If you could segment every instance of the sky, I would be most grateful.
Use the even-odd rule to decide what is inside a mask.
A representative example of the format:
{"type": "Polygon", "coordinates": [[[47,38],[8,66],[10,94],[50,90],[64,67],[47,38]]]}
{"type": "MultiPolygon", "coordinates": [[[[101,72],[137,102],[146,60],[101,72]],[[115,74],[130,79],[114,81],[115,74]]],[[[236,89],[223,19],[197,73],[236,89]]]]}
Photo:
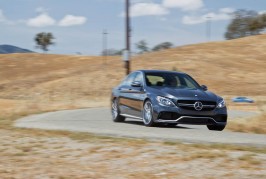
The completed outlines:
{"type": "MultiPolygon", "coordinates": [[[[103,32],[105,28],[108,33],[107,38],[108,48],[113,49],[120,50],[125,48],[125,20],[124,16],[125,6],[125,0],[0,0],[0,44],[6,44],[13,45],[38,52],[42,52],[36,46],[34,39],[35,35],[40,32],[51,32],[55,37],[54,41],[55,45],[49,47],[49,53],[56,54],[67,54],[100,55],[103,49],[103,32]]],[[[238,9],[254,10],[260,13],[266,12],[266,0],[130,0],[131,5],[130,9],[132,36],[131,43],[132,51],[136,51],[135,44],[141,40],[145,40],[150,48],[162,42],[170,42],[177,46],[204,42],[209,41],[217,41],[224,40],[224,34],[232,16],[230,14],[238,9]],[[207,34],[207,27],[209,24],[211,28],[210,39],[207,34]]]]}

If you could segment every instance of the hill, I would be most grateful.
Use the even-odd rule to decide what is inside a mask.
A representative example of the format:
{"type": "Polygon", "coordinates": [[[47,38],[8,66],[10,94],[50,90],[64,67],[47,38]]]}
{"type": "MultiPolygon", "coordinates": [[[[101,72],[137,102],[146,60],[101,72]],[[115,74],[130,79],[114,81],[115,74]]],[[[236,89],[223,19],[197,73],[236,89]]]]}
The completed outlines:
{"type": "MultiPolygon", "coordinates": [[[[10,54],[0,55],[0,100],[0,112],[5,109],[10,110],[34,109],[42,110],[61,109],[77,107],[104,106],[108,105],[110,96],[111,88],[117,85],[124,77],[125,72],[123,62],[120,57],[109,57],[105,64],[103,57],[75,56],[70,56],[32,53],[34,54],[10,54]]],[[[215,92],[229,99],[233,96],[238,96],[243,95],[252,97],[257,101],[265,102],[266,76],[266,55],[265,51],[266,45],[266,35],[260,35],[235,40],[219,42],[215,42],[184,46],[163,51],[136,56],[132,60],[132,70],[143,69],[161,69],[172,70],[174,67],[181,71],[189,73],[192,76],[201,84],[207,85],[211,91],[215,92]]]]}
{"type": "Polygon", "coordinates": [[[180,71],[186,72],[190,74],[202,84],[206,84],[212,90],[220,93],[220,94],[243,95],[265,95],[266,79],[265,81],[266,73],[266,55],[265,51],[266,45],[266,35],[258,35],[239,39],[226,41],[205,43],[185,46],[164,51],[142,55],[143,56],[136,57],[134,68],[135,69],[143,67],[154,69],[158,68],[161,69],[171,69],[176,68],[180,71]]]}
{"type": "Polygon", "coordinates": [[[0,54],[4,54],[17,53],[32,53],[34,52],[26,49],[22,49],[22,48],[10,45],[0,45],[0,54]]]}

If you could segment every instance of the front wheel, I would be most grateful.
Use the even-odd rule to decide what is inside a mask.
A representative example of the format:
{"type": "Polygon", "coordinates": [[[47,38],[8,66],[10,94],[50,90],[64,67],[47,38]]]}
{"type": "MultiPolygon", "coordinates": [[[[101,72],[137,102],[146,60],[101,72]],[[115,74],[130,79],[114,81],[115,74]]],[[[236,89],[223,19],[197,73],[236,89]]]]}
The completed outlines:
{"type": "Polygon", "coordinates": [[[112,109],[111,108],[112,116],[112,120],[115,122],[123,122],[125,121],[125,117],[121,116],[120,113],[118,106],[117,98],[116,100],[115,98],[112,102],[112,107],[111,105],[112,109]]]}
{"type": "Polygon", "coordinates": [[[150,100],[146,100],[148,101],[145,101],[143,108],[143,122],[145,126],[150,127],[155,126],[155,124],[153,120],[153,108],[152,104],[150,100]]]}
{"type": "Polygon", "coordinates": [[[207,128],[210,130],[221,131],[227,126],[223,125],[207,125],[207,128]]]}

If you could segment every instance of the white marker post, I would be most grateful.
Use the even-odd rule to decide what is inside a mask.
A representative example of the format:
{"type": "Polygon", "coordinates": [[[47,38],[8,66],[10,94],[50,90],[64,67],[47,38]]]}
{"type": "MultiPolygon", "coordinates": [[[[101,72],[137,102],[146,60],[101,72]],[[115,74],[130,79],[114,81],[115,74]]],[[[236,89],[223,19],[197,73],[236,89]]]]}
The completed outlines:
{"type": "Polygon", "coordinates": [[[126,61],[124,62],[129,61],[129,51],[128,50],[124,50],[123,53],[123,61],[126,61]]]}

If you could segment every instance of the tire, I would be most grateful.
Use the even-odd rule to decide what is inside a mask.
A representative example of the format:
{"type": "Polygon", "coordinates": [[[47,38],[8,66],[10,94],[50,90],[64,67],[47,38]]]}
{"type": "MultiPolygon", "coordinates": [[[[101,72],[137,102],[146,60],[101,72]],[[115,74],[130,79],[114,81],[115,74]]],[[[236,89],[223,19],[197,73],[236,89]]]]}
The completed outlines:
{"type": "Polygon", "coordinates": [[[225,130],[223,129],[227,126],[223,125],[207,125],[207,128],[210,130],[220,131],[225,130]]]}
{"type": "Polygon", "coordinates": [[[155,126],[156,123],[154,122],[153,117],[153,106],[150,100],[146,100],[144,103],[143,108],[143,121],[144,125],[148,127],[152,127],[155,126]]]}
{"type": "Polygon", "coordinates": [[[112,101],[111,110],[112,114],[112,118],[113,122],[123,122],[125,121],[125,117],[121,116],[120,113],[118,105],[117,99],[115,99],[112,101]]]}

